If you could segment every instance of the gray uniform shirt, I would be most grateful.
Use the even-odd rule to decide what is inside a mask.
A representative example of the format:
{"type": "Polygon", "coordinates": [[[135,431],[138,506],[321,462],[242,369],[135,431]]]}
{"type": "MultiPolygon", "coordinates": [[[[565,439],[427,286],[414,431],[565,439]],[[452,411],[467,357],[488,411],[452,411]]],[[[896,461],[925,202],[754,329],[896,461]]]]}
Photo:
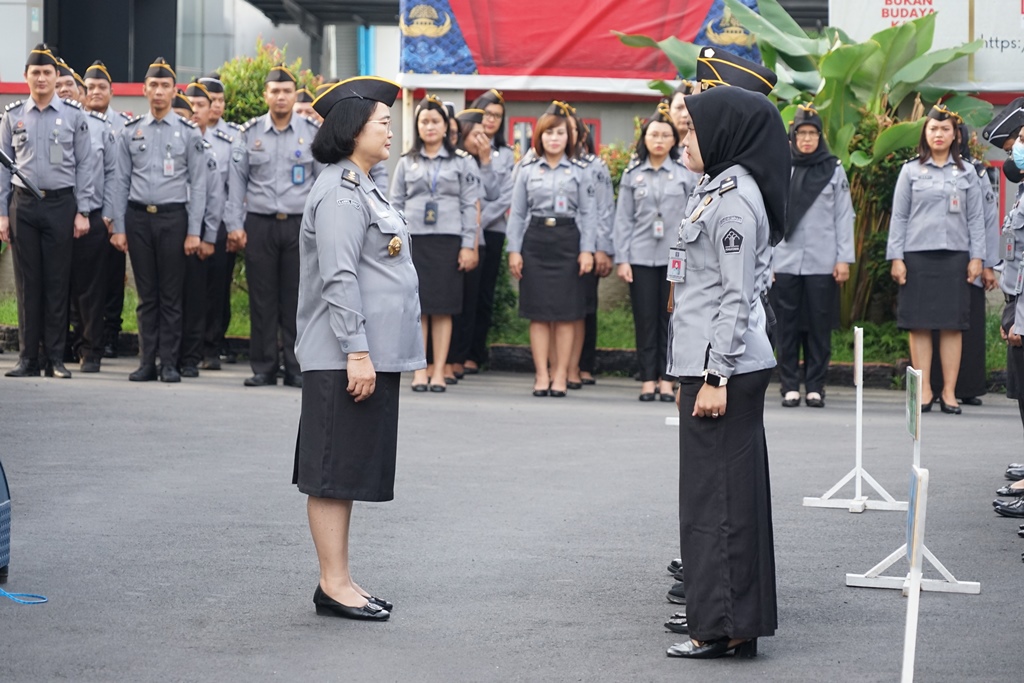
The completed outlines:
{"type": "Polygon", "coordinates": [[[677,376],[700,376],[706,368],[727,377],[774,367],[776,363],[766,330],[766,314],[760,298],[769,274],[771,255],[769,226],[761,193],[755,181],[742,166],[734,165],[697,189],[700,202],[679,228],[679,242],[686,253],[685,281],[674,286],[674,308],[670,324],[667,373],[677,376]]]}
{"type": "Polygon", "coordinates": [[[93,194],[90,200],[88,211],[101,209],[104,217],[112,218],[114,214],[114,198],[116,167],[116,137],[113,127],[107,117],[97,112],[89,111],[87,119],[89,127],[94,171],[93,176],[93,194]]]}
{"type": "Polygon", "coordinates": [[[368,351],[376,372],[400,372],[426,368],[421,326],[417,274],[411,258],[409,232],[405,222],[365,173],[349,160],[327,166],[314,183],[303,213],[300,237],[300,266],[295,353],[303,371],[346,369],[348,354],[368,351]]]}
{"type": "Polygon", "coordinates": [[[157,120],[150,112],[127,123],[117,140],[117,172],[115,177],[114,210],[114,233],[125,233],[124,221],[128,200],[148,205],[187,204],[189,236],[200,236],[205,212],[207,189],[207,160],[202,136],[195,124],[172,112],[157,120]]]}
{"type": "Polygon", "coordinates": [[[402,157],[397,164],[390,192],[392,206],[402,212],[413,235],[460,235],[462,249],[475,247],[478,224],[477,205],[481,192],[478,166],[473,158],[461,149],[451,156],[443,146],[436,157],[430,158],[422,152],[411,152],[402,157]],[[433,224],[425,223],[425,214],[428,202],[436,203],[437,213],[433,224]]]}
{"type": "Polygon", "coordinates": [[[637,160],[622,175],[614,222],[614,252],[616,262],[645,266],[666,266],[668,259],[668,250],[678,240],[678,227],[687,215],[686,208],[690,193],[696,183],[689,184],[695,177],[680,162],[667,158],[659,168],[655,169],[648,160],[641,163],[637,160]],[[660,219],[662,223],[662,237],[655,235],[655,221],[660,219]]]}
{"type": "MultiPolygon", "coordinates": [[[[986,256],[982,265],[986,268],[993,268],[1000,262],[1001,256],[999,252],[1000,243],[998,195],[989,179],[985,166],[980,161],[973,165],[978,174],[979,185],[982,191],[986,241],[986,256]]],[[[972,284],[978,287],[983,287],[983,279],[979,276],[972,284]]]]}
{"type": "Polygon", "coordinates": [[[226,195],[227,189],[224,184],[223,179],[218,170],[218,160],[211,143],[204,140],[205,154],[207,169],[207,196],[203,226],[202,241],[212,244],[216,244],[226,202],[226,195]]]}
{"type": "Polygon", "coordinates": [[[916,159],[907,162],[901,170],[894,193],[886,256],[887,260],[902,259],[905,252],[937,250],[968,251],[971,259],[986,257],[986,247],[982,191],[973,167],[966,162],[960,171],[950,157],[941,169],[931,158],[922,164],[916,159]]]}
{"type": "MultiPolygon", "coordinates": [[[[42,190],[56,190],[74,187],[78,212],[88,212],[93,203],[93,181],[95,174],[91,138],[86,113],[72,100],[62,100],[55,95],[41,110],[31,98],[8,105],[0,125],[0,147],[14,162],[24,174],[42,190]]],[[[0,166],[0,215],[6,218],[13,185],[24,188],[24,184],[5,167],[0,166]]]]}
{"type": "Polygon", "coordinates": [[[386,163],[382,161],[371,167],[369,176],[383,196],[387,196],[389,187],[389,176],[386,163]]]}
{"type": "Polygon", "coordinates": [[[774,272],[795,275],[831,275],[837,263],[855,263],[854,243],[854,213],[847,176],[841,164],[837,164],[832,179],[823,189],[791,234],[774,248],[773,265],[774,272]]]}
{"type": "Polygon", "coordinates": [[[316,177],[324,166],[314,161],[310,147],[319,125],[311,119],[293,114],[286,128],[281,131],[277,130],[269,113],[252,120],[243,127],[235,138],[229,182],[229,191],[225,217],[228,231],[243,229],[245,212],[260,214],[300,214],[316,177]]]}
{"type": "MultiPolygon", "coordinates": [[[[1006,216],[1002,229],[1004,234],[1011,234],[1013,238],[1013,253],[1004,257],[1000,283],[1001,289],[1005,294],[1013,296],[1018,294],[1016,286],[1019,271],[1024,259],[1024,203],[1019,195],[1017,200],[1006,216]]],[[[1018,318],[1023,328],[1024,326],[1024,311],[1018,301],[1018,318]]]]}
{"type": "Polygon", "coordinates": [[[511,205],[512,192],[513,186],[514,150],[508,146],[498,147],[492,141],[491,168],[493,175],[492,181],[497,186],[497,194],[492,200],[485,187],[485,196],[482,202],[481,217],[481,224],[484,230],[500,233],[504,233],[506,229],[506,217],[511,205]]]}
{"type": "Polygon", "coordinates": [[[615,252],[613,234],[615,211],[615,198],[609,170],[603,159],[596,155],[588,155],[584,160],[589,164],[588,169],[591,173],[591,181],[595,189],[595,201],[597,213],[598,229],[596,244],[596,250],[612,256],[615,252]]]}
{"type": "Polygon", "coordinates": [[[524,158],[514,172],[514,182],[511,208],[507,226],[507,251],[512,254],[521,252],[524,235],[529,226],[531,217],[574,217],[580,233],[580,252],[593,252],[597,249],[598,219],[596,200],[596,189],[586,163],[575,159],[571,161],[564,155],[553,168],[546,160],[531,155],[524,158]],[[558,197],[565,197],[564,207],[559,207],[558,197]]]}

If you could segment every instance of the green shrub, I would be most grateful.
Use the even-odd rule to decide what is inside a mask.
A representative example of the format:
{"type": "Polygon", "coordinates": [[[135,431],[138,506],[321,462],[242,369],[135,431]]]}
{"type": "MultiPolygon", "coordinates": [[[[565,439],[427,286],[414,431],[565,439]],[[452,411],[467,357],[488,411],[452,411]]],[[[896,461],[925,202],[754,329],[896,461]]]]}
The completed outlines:
{"type": "Polygon", "coordinates": [[[256,44],[256,57],[238,57],[223,64],[219,70],[225,89],[225,109],[223,117],[227,121],[242,124],[252,118],[266,113],[267,109],[264,99],[264,81],[271,68],[284,61],[298,80],[298,87],[307,87],[313,92],[322,79],[307,69],[302,71],[302,58],[288,64],[286,58],[286,46],[279,48],[272,43],[264,43],[262,38],[258,38],[256,44]]]}

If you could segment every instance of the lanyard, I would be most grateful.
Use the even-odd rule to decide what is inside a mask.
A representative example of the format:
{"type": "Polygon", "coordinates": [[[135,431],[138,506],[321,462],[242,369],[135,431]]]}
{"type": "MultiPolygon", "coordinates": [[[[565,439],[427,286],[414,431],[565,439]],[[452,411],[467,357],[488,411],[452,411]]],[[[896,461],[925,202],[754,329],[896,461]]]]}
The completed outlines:
{"type": "Polygon", "coordinates": [[[438,179],[441,167],[441,157],[439,156],[432,159],[434,168],[430,191],[432,199],[436,199],[436,192],[438,179]]]}

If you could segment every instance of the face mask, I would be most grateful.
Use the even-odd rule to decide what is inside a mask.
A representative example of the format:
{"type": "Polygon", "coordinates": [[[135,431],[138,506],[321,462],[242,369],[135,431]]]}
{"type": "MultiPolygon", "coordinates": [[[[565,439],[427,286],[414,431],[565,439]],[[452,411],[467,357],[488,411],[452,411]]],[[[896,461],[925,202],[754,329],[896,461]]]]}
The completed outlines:
{"type": "Polygon", "coordinates": [[[1019,139],[1013,144],[1012,153],[1013,160],[1018,169],[1024,170],[1024,144],[1019,139]]]}

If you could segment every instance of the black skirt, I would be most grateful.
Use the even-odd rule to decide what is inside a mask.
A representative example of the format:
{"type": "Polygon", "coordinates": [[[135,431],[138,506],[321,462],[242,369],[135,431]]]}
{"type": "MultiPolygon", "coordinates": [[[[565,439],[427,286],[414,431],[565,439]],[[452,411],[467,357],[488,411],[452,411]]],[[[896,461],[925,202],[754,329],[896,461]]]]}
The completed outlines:
{"type": "Polygon", "coordinates": [[[585,289],[583,279],[579,275],[578,259],[580,234],[574,222],[549,227],[541,221],[533,220],[525,233],[522,246],[523,274],[519,284],[519,316],[532,321],[573,321],[585,318],[585,289]]]}
{"type": "Polygon", "coordinates": [[[777,603],[770,487],[764,425],[764,399],[771,375],[771,369],[732,376],[728,383],[726,414],[718,418],[691,418],[697,393],[704,384],[702,377],[689,377],[680,379],[680,533],[687,601],[686,612],[691,638],[703,641],[725,638],[747,639],[773,635],[777,626],[777,603]]]}
{"type": "MultiPolygon", "coordinates": [[[[968,289],[970,299],[969,328],[963,332],[961,358],[954,395],[958,398],[979,397],[987,393],[986,348],[986,296],[983,288],[970,285],[968,289]]],[[[943,377],[939,347],[939,332],[933,332],[933,353],[930,379],[933,393],[936,397],[941,393],[943,386],[943,377]]]]}
{"type": "Polygon", "coordinates": [[[389,501],[394,498],[394,487],[401,373],[377,373],[375,392],[367,399],[357,404],[347,392],[348,378],[345,370],[303,371],[302,403],[293,474],[293,481],[302,493],[315,497],[378,502],[389,501]]]}
{"type": "Polygon", "coordinates": [[[907,283],[899,287],[897,317],[898,327],[903,330],[968,330],[970,317],[970,284],[966,281],[969,253],[960,251],[934,250],[936,251],[906,252],[904,258],[907,271],[907,283]]]}
{"type": "Polygon", "coordinates": [[[419,280],[419,292],[421,315],[456,315],[462,310],[464,274],[458,270],[458,257],[461,246],[461,237],[456,235],[412,235],[411,240],[411,255],[419,280]]]}

